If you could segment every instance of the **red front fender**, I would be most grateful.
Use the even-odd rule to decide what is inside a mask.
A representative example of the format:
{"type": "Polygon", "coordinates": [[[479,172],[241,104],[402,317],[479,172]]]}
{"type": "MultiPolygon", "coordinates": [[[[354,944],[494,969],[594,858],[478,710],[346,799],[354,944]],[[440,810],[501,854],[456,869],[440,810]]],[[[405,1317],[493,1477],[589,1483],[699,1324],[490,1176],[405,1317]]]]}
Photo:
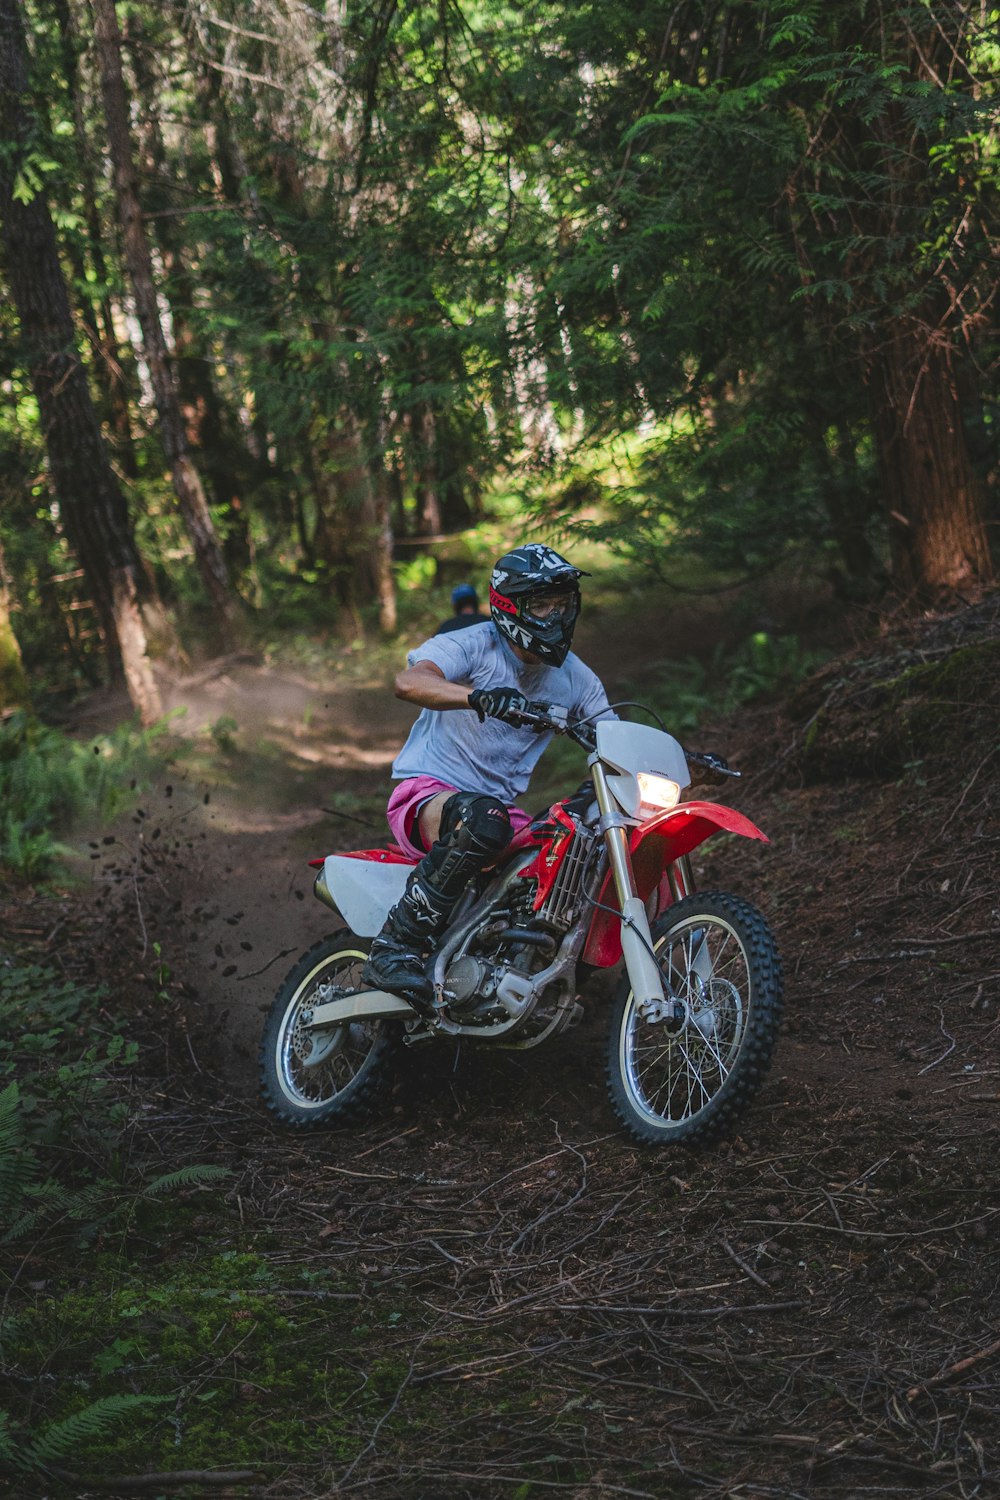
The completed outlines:
{"type": "MultiPolygon", "coordinates": [[[[769,843],[766,835],[741,813],[729,807],[713,803],[696,801],[681,804],[631,830],[629,844],[637,893],[645,901],[659,885],[668,866],[718,832],[726,832],[769,843]]],[[[581,956],[584,961],[600,968],[614,965],[621,958],[620,924],[617,916],[597,909],[581,956]]],[[[618,908],[617,894],[609,871],[598,899],[603,905],[618,908]]]]}
{"type": "Polygon", "coordinates": [[[706,802],[695,801],[681,804],[631,830],[630,847],[634,860],[638,849],[653,837],[666,849],[664,864],[669,863],[687,853],[717,832],[722,831],[769,843],[768,837],[741,813],[727,806],[706,802]]]}

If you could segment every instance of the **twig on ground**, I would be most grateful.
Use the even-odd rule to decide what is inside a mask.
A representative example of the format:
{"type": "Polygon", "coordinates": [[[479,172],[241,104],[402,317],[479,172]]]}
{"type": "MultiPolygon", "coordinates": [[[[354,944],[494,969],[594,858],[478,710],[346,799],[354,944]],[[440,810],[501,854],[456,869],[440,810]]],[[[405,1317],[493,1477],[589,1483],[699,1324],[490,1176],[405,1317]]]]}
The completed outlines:
{"type": "Polygon", "coordinates": [[[949,1381],[953,1378],[965,1373],[969,1369],[995,1356],[1000,1354],[1000,1338],[991,1344],[962,1360],[955,1363],[942,1372],[919,1385],[911,1387],[906,1393],[906,1400],[911,1403],[920,1395],[949,1381]]]}
{"type": "Polygon", "coordinates": [[[957,1043],[944,1027],[943,1010],[939,1006],[940,1028],[941,1034],[952,1044],[939,1057],[918,1072],[918,1077],[938,1066],[943,1061],[955,1050],[957,1043]]]}
{"type": "Polygon", "coordinates": [[[762,1288],[769,1289],[769,1283],[742,1259],[726,1240],[722,1238],[721,1243],[723,1249],[741,1270],[762,1288]]]}

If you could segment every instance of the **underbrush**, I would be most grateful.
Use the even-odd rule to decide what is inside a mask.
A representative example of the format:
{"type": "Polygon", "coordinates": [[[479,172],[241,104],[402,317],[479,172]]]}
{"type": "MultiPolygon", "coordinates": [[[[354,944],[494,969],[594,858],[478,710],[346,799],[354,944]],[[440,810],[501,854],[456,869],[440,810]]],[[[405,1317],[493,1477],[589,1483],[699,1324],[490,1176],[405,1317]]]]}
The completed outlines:
{"type": "MultiPolygon", "coordinates": [[[[668,732],[681,739],[698,730],[704,721],[725,718],[745,705],[786,693],[828,659],[829,652],[804,645],[795,634],[779,637],[758,630],[730,651],[719,645],[706,662],[693,656],[661,666],[640,684],[627,684],[614,698],[622,703],[621,716],[645,723],[654,722],[649,713],[643,713],[640,704],[657,715],[668,732]]],[[[555,739],[545,751],[529,793],[533,812],[568,794],[586,773],[585,758],[578,747],[566,739],[555,739]]],[[[725,753],[725,746],[713,746],[716,751],[725,753]]],[[[693,749],[707,748],[698,744],[689,745],[693,749]]]]}
{"type": "Polygon", "coordinates": [[[719,645],[706,662],[691,657],[661,668],[639,695],[656,710],[672,734],[697,729],[704,719],[728,716],[746,704],[787,692],[829,659],[830,652],[806,645],[794,634],[780,636],[766,631],[755,631],[731,650],[719,645]]]}
{"type": "Polygon", "coordinates": [[[135,1419],[157,1393],[97,1387],[98,1360],[90,1369],[71,1358],[73,1372],[64,1383],[52,1378],[53,1350],[75,1350],[79,1342],[71,1306],[62,1299],[66,1282],[121,1275],[130,1242],[143,1226],[163,1219],[163,1196],[211,1183],[223,1174],[217,1167],[190,1166],[151,1175],[133,1175],[125,1152],[130,1113],[126,1081],[139,1053],[107,1011],[102,992],[63,978],[47,966],[22,962],[0,951],[0,1008],[5,1019],[0,1041],[0,1369],[6,1396],[0,1411],[0,1472],[28,1484],[32,1476],[48,1475],[60,1460],[105,1439],[108,1430],[135,1419]],[[31,1329],[45,1326],[45,1342],[38,1343],[31,1329]]]}
{"type": "Polygon", "coordinates": [[[49,876],[64,850],[58,839],[76,817],[89,810],[106,819],[121,810],[162,765],[167,754],[163,741],[168,729],[167,720],[148,730],[125,724],[108,735],[81,743],[19,710],[0,725],[0,868],[29,882],[49,876]]]}

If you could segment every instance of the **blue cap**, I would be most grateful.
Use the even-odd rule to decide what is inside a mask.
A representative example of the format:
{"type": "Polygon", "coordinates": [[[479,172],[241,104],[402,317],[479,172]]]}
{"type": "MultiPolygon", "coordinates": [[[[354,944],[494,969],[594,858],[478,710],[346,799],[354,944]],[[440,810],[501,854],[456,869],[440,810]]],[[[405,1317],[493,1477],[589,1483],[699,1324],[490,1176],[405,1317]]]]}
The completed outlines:
{"type": "Polygon", "coordinates": [[[474,586],[469,583],[464,583],[455,587],[451,594],[452,606],[456,611],[469,604],[478,607],[478,595],[474,586]]]}

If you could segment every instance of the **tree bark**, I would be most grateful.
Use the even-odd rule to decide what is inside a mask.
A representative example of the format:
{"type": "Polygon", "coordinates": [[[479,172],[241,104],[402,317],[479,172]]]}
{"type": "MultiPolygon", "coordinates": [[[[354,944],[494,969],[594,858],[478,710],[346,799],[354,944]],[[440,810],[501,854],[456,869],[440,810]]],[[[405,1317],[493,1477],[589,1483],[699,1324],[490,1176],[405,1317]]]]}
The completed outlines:
{"type": "Polygon", "coordinates": [[[169,210],[176,205],[164,186],[171,179],[163,138],[155,110],[155,82],[142,47],[129,47],[137,90],[145,105],[139,134],[142,166],[146,181],[152,185],[147,197],[148,208],[168,210],[157,215],[155,233],[162,258],[166,284],[162,290],[170,304],[173,339],[173,368],[186,441],[206,478],[216,512],[226,516],[224,555],[235,567],[247,563],[252,552],[243,502],[243,478],[251,467],[250,453],[235,439],[213,375],[212,362],[197,335],[190,313],[195,304],[196,286],[189,264],[189,246],[185,239],[184,221],[169,210]]]}
{"type": "Polygon", "coordinates": [[[317,523],[313,546],[328,568],[339,599],[350,612],[357,628],[359,598],[374,599],[378,607],[380,631],[390,636],[397,630],[397,604],[393,571],[392,490],[391,479],[382,462],[381,449],[370,463],[365,457],[360,426],[353,412],[343,409],[335,431],[325,436],[322,453],[315,456],[314,481],[317,509],[317,523]]]}
{"type": "Polygon", "coordinates": [[[438,486],[436,417],[431,402],[421,403],[413,415],[413,434],[416,451],[418,516],[418,529],[420,536],[429,537],[440,535],[442,527],[442,517],[438,486]]]}
{"type": "Polygon", "coordinates": [[[373,591],[378,605],[380,630],[387,636],[395,635],[398,627],[398,619],[395,581],[392,569],[393,546],[391,477],[379,456],[370,473],[369,491],[364,508],[369,560],[373,591]]]}
{"type": "Polygon", "coordinates": [[[83,307],[81,311],[96,358],[95,373],[105,396],[113,449],[124,473],[132,480],[138,475],[138,468],[132,431],[127,382],[122,354],[115,326],[112,302],[108,289],[108,270],[103,247],[103,229],[99,209],[79,83],[79,38],[69,0],[53,0],[61,35],[63,70],[73,114],[73,123],[90,257],[96,282],[100,290],[97,299],[100,316],[100,327],[93,307],[83,307]]]}
{"type": "Polygon", "coordinates": [[[10,609],[11,603],[2,542],[0,542],[0,712],[25,705],[29,699],[28,685],[24,670],[18,641],[12,625],[10,609]]]}
{"type": "Polygon", "coordinates": [[[159,312],[150,248],[142,217],[129,128],[129,112],[121,61],[121,40],[114,0],[92,0],[96,46],[125,261],[133,291],[158,416],[162,442],[178,504],[193,545],[200,576],[216,613],[222,644],[232,646],[238,633],[238,609],[200,479],[187,444],[182,414],[159,312]]]}
{"type": "Polygon", "coordinates": [[[985,527],[983,486],[971,463],[949,346],[935,337],[934,323],[913,318],[889,325],[871,359],[869,382],[873,426],[896,581],[903,594],[915,596],[980,588],[992,582],[994,573],[985,527]]]}
{"type": "Polygon", "coordinates": [[[68,535],[84,568],[104,635],[112,674],[123,676],[132,702],[144,723],[150,723],[163,712],[148,656],[139,599],[144,570],[134,545],[125,501],[107,459],[83,366],[77,350],[69,298],[59,259],[55,232],[44,195],[39,192],[26,203],[15,198],[19,156],[31,139],[32,121],[28,105],[27,53],[19,0],[0,0],[0,130],[6,149],[0,153],[0,218],[10,289],[20,325],[23,353],[38,404],[53,484],[68,535]]]}

